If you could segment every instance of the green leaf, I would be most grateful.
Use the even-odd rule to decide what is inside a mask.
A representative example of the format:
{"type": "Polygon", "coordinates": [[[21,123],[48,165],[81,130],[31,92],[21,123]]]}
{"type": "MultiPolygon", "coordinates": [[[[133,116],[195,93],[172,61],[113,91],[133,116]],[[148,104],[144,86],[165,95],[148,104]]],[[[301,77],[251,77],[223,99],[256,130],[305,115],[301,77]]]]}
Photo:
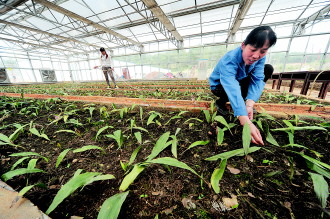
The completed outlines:
{"type": "Polygon", "coordinates": [[[170,132],[167,132],[160,136],[155,145],[153,149],[152,150],[151,154],[147,157],[148,160],[152,160],[154,158],[169,145],[172,143],[171,141],[167,142],[169,138],[170,134],[170,132]]]}
{"type": "Polygon", "coordinates": [[[22,158],[21,158],[13,164],[13,165],[10,170],[12,170],[16,168],[16,166],[17,166],[23,162],[25,160],[31,158],[27,156],[22,158]]]}
{"type": "Polygon", "coordinates": [[[100,180],[112,179],[116,178],[112,175],[108,174],[101,178],[96,178],[102,173],[96,172],[88,172],[81,174],[80,174],[82,170],[78,169],[74,175],[67,183],[63,185],[54,198],[51,204],[48,209],[47,208],[46,214],[50,214],[62,201],[70,195],[76,190],[80,187],[86,186],[87,185],[95,181],[100,180]]]}
{"type": "MultiPolygon", "coordinates": [[[[205,160],[210,161],[217,161],[219,159],[228,159],[234,156],[243,156],[245,153],[243,148],[239,148],[241,149],[237,149],[230,151],[226,152],[216,155],[213,156],[205,159],[205,160]]],[[[251,147],[248,149],[248,153],[252,153],[262,148],[260,147],[251,147]]]]}
{"type": "Polygon", "coordinates": [[[150,163],[156,163],[160,164],[173,166],[185,169],[190,171],[200,177],[196,171],[191,168],[186,164],[182,162],[177,160],[177,159],[169,157],[164,157],[160,158],[154,159],[150,161],[147,162],[150,163]]]}
{"type": "Polygon", "coordinates": [[[330,178],[330,171],[323,168],[316,164],[314,164],[314,163],[307,160],[305,160],[308,168],[328,178],[329,180],[330,178]]]}
{"type": "Polygon", "coordinates": [[[28,164],[28,167],[26,168],[31,169],[35,169],[37,161],[39,160],[37,159],[31,159],[28,164]]]}
{"type": "Polygon", "coordinates": [[[177,158],[177,145],[178,141],[176,135],[172,135],[170,136],[172,139],[171,151],[174,157],[177,158]]]}
{"type": "Polygon", "coordinates": [[[141,145],[139,146],[135,149],[131,155],[128,165],[131,165],[134,161],[135,160],[138,153],[142,146],[141,145]]]}
{"type": "Polygon", "coordinates": [[[135,132],[134,134],[137,140],[141,145],[142,143],[142,137],[141,132],[135,132]]]}
{"type": "Polygon", "coordinates": [[[119,190],[121,191],[125,191],[134,181],[137,177],[137,176],[147,167],[139,164],[135,164],[137,165],[134,165],[132,171],[131,169],[130,173],[125,176],[120,186],[119,190]]]}
{"type": "Polygon", "coordinates": [[[21,189],[18,194],[21,196],[22,196],[36,185],[29,185],[31,186],[27,186],[21,189]]]}
{"type": "Polygon", "coordinates": [[[73,153],[83,152],[89,150],[95,150],[93,149],[101,150],[102,152],[106,151],[104,149],[98,146],[92,145],[86,145],[88,146],[84,146],[80,148],[73,150],[73,153]]]}
{"type": "Polygon", "coordinates": [[[113,134],[109,135],[104,135],[107,137],[115,139],[118,145],[118,148],[122,148],[120,147],[122,146],[124,141],[124,137],[121,130],[120,129],[115,131],[114,130],[113,134]]]}
{"type": "Polygon", "coordinates": [[[43,156],[42,156],[39,154],[35,152],[21,152],[19,153],[15,153],[8,155],[11,156],[37,156],[43,158],[47,163],[49,160],[49,159],[43,156]]]}
{"type": "Polygon", "coordinates": [[[14,126],[17,128],[14,132],[14,133],[9,136],[9,138],[11,141],[15,141],[18,137],[18,135],[22,130],[22,132],[24,131],[24,127],[28,125],[28,124],[21,126],[23,125],[17,124],[14,126]]]}
{"type": "Polygon", "coordinates": [[[308,172],[312,179],[314,187],[314,192],[315,190],[316,195],[320,201],[321,203],[322,208],[326,208],[327,203],[327,199],[329,195],[329,191],[328,184],[322,175],[316,174],[309,172],[308,172]]]}
{"type": "Polygon", "coordinates": [[[291,126],[293,127],[286,128],[282,128],[272,129],[272,131],[282,131],[291,132],[292,130],[296,131],[305,130],[317,130],[326,131],[328,130],[322,127],[316,126],[307,126],[301,127],[291,126]]]}
{"type": "Polygon", "coordinates": [[[149,131],[147,129],[140,127],[133,127],[133,129],[135,129],[143,131],[148,133],[149,131]]]}
{"type": "Polygon", "coordinates": [[[248,153],[251,141],[251,133],[249,124],[246,122],[244,125],[243,130],[242,137],[244,153],[246,155],[248,155],[248,153]]]}
{"type": "Polygon", "coordinates": [[[66,155],[71,149],[72,148],[69,148],[61,152],[57,159],[56,164],[56,169],[62,161],[66,155]]]}
{"type": "Polygon", "coordinates": [[[102,205],[99,213],[97,219],[117,219],[120,212],[120,210],[126,198],[129,193],[129,191],[126,192],[117,194],[116,194],[112,196],[106,200],[104,202],[102,205]]]}
{"type": "Polygon", "coordinates": [[[205,118],[208,124],[209,123],[211,122],[211,116],[209,110],[203,110],[204,116],[205,114],[205,118]]]}
{"type": "Polygon", "coordinates": [[[218,127],[217,128],[217,145],[221,145],[223,143],[224,137],[224,133],[223,129],[222,129],[218,127]]]}
{"type": "Polygon", "coordinates": [[[152,113],[149,117],[147,121],[147,126],[150,124],[155,123],[154,120],[157,116],[158,118],[158,114],[152,113]]]}
{"type": "Polygon", "coordinates": [[[199,146],[203,146],[209,143],[211,141],[206,140],[208,141],[196,141],[191,144],[186,150],[188,150],[194,147],[199,146]]]}
{"type": "Polygon", "coordinates": [[[277,142],[269,131],[267,132],[266,141],[267,141],[272,144],[276,146],[279,146],[278,142],[277,142]]]}
{"type": "Polygon", "coordinates": [[[101,127],[103,128],[99,129],[96,135],[95,140],[97,140],[98,136],[105,130],[109,128],[113,128],[113,126],[104,126],[106,127],[101,127]]]}
{"type": "Polygon", "coordinates": [[[330,165],[327,164],[315,159],[304,154],[298,152],[292,151],[294,153],[301,155],[302,157],[316,165],[317,165],[323,168],[328,168],[326,169],[330,170],[330,165]]]}
{"type": "Polygon", "coordinates": [[[223,176],[227,162],[227,159],[223,159],[220,164],[220,167],[215,169],[212,174],[211,179],[211,184],[213,189],[217,194],[220,193],[220,188],[219,183],[223,176]]]}
{"type": "Polygon", "coordinates": [[[72,130],[57,130],[59,131],[55,131],[55,133],[59,133],[63,132],[70,133],[74,134],[80,137],[80,135],[76,132],[72,130]]]}
{"type": "Polygon", "coordinates": [[[3,174],[1,177],[3,180],[4,181],[6,181],[16,176],[25,174],[32,173],[44,172],[43,170],[39,169],[33,169],[23,168],[19,168],[21,169],[17,169],[9,171],[3,174]]]}

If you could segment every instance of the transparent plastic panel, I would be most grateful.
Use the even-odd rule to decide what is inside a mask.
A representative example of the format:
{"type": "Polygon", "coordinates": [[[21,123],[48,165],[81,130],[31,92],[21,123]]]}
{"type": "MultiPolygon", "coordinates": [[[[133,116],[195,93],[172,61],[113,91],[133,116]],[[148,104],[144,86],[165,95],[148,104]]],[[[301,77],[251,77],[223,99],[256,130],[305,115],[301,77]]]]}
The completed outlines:
{"type": "Polygon", "coordinates": [[[308,37],[296,37],[295,39],[294,37],[291,43],[290,49],[290,53],[304,53],[307,43],[308,39],[308,37]]]}
{"type": "Polygon", "coordinates": [[[322,58],[323,54],[317,54],[313,55],[306,55],[304,58],[301,68],[302,71],[313,71],[320,70],[320,65],[322,58]]]}
{"type": "Polygon", "coordinates": [[[295,71],[300,71],[302,62],[303,62],[303,56],[301,55],[297,55],[299,56],[288,56],[287,58],[286,67],[285,65],[285,70],[286,72],[295,71]]]}
{"type": "Polygon", "coordinates": [[[276,34],[278,38],[283,37],[287,37],[291,35],[292,31],[292,29],[293,25],[291,24],[283,24],[285,25],[274,26],[276,27],[272,26],[271,27],[274,31],[276,34]]]}
{"type": "Polygon", "coordinates": [[[19,67],[18,64],[17,60],[16,58],[6,57],[2,57],[2,61],[3,61],[5,67],[10,68],[15,68],[19,67]]]}
{"type": "Polygon", "coordinates": [[[32,66],[34,69],[41,69],[42,68],[41,61],[39,60],[35,60],[33,59],[31,60],[32,66]]]}
{"type": "Polygon", "coordinates": [[[183,0],[179,1],[169,0],[171,1],[165,0],[157,0],[157,2],[160,7],[166,14],[169,13],[173,13],[171,12],[182,10],[191,7],[195,6],[195,1],[193,0],[183,0]]]}
{"type": "MultiPolygon", "coordinates": [[[[50,22],[45,20],[38,17],[30,17],[26,20],[31,24],[31,23],[35,26],[32,26],[32,28],[36,28],[41,30],[46,31],[50,29],[52,29],[56,27],[53,23],[50,22]]],[[[31,27],[31,25],[29,25],[27,26],[31,27]]]]}
{"type": "Polygon", "coordinates": [[[20,68],[31,68],[31,65],[29,60],[27,59],[17,59],[18,63],[20,68]]]}
{"type": "Polygon", "coordinates": [[[330,54],[327,54],[324,59],[323,66],[322,65],[322,70],[329,70],[330,68],[330,54]]]}
{"type": "Polygon", "coordinates": [[[51,62],[49,61],[42,61],[42,64],[43,68],[48,69],[53,69],[53,66],[51,62]]]}
{"type": "Polygon", "coordinates": [[[288,44],[290,40],[288,39],[277,39],[277,41],[275,45],[269,49],[269,52],[274,52],[287,51],[288,47],[288,44]]]}
{"type": "Polygon", "coordinates": [[[285,61],[285,57],[286,53],[284,52],[278,52],[280,53],[272,52],[274,53],[269,53],[267,56],[266,63],[267,63],[271,64],[274,68],[274,72],[277,73],[282,72],[283,70],[284,65],[285,61]]]}
{"type": "Polygon", "coordinates": [[[306,53],[324,53],[326,48],[327,43],[330,39],[330,34],[326,34],[328,35],[324,35],[310,36],[310,37],[307,48],[306,53]]]}

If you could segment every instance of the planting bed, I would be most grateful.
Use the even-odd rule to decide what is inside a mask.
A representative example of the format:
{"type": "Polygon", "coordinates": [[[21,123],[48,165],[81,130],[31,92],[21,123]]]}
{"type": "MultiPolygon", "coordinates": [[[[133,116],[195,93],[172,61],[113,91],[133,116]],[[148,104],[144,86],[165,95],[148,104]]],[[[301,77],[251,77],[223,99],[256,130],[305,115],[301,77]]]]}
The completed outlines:
{"type": "Polygon", "coordinates": [[[297,116],[284,120],[274,118],[265,113],[256,115],[254,123],[261,129],[266,146],[249,145],[248,136],[232,115],[224,118],[216,114],[213,106],[193,112],[148,107],[93,104],[78,102],[70,102],[57,98],[44,100],[7,97],[0,97],[0,145],[1,161],[0,174],[2,179],[17,191],[33,185],[24,195],[52,218],[69,218],[74,215],[86,218],[98,218],[106,207],[101,205],[109,198],[121,196],[123,202],[118,218],[304,218],[319,218],[323,215],[327,218],[329,203],[327,198],[330,173],[329,132],[330,122],[321,118],[308,121],[297,116]],[[88,180],[96,180],[67,194],[55,208],[53,203],[66,187],[74,188],[71,178],[96,174],[104,174],[104,179],[92,177],[88,180]],[[17,154],[24,152],[34,153],[17,154]]]}

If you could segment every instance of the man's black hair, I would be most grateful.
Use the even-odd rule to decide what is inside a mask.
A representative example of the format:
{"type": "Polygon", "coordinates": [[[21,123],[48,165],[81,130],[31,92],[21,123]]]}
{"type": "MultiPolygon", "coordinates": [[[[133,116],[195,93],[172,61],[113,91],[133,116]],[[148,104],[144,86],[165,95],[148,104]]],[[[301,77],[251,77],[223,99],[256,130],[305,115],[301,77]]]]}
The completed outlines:
{"type": "Polygon", "coordinates": [[[269,47],[274,46],[277,40],[276,33],[268,26],[259,26],[251,31],[246,38],[244,42],[245,46],[249,44],[254,47],[259,48],[263,47],[264,44],[268,39],[269,43],[269,47]]]}
{"type": "Polygon", "coordinates": [[[102,47],[100,49],[101,52],[106,50],[102,47]]]}

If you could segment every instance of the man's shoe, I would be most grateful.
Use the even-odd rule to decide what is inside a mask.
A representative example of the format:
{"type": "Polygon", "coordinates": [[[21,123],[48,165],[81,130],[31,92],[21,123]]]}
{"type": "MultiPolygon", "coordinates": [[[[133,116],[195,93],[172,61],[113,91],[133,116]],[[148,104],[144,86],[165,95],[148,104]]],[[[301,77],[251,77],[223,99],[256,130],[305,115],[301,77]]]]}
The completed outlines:
{"type": "Polygon", "coordinates": [[[107,86],[106,90],[107,89],[111,89],[111,86],[107,86]]]}
{"type": "Polygon", "coordinates": [[[115,89],[119,89],[120,88],[116,85],[115,84],[115,89]]]}

